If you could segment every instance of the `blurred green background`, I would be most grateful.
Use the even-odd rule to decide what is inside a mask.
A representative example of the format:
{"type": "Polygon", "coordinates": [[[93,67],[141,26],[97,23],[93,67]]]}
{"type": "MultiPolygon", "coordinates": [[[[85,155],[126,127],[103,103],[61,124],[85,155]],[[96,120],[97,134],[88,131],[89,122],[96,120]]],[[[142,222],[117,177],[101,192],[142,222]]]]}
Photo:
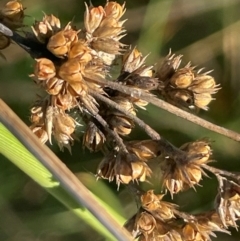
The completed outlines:
{"type": "MultiPolygon", "coordinates": [[[[146,62],[152,65],[168,54],[170,47],[173,53],[183,54],[183,63],[191,62],[200,68],[205,67],[206,71],[214,69],[213,75],[222,88],[216,96],[216,101],[212,101],[209,112],[200,111],[200,116],[217,124],[231,129],[240,132],[240,97],[239,93],[240,85],[240,0],[165,0],[152,1],[144,0],[126,0],[127,11],[123,18],[128,20],[125,25],[128,33],[123,42],[139,48],[145,55],[151,53],[146,62]]],[[[76,217],[0,154],[0,241],[37,241],[104,240],[101,236],[76,217]]],[[[186,142],[195,140],[206,136],[213,140],[213,159],[218,161],[213,165],[229,170],[240,171],[240,149],[238,143],[183,120],[173,115],[149,105],[147,111],[139,110],[139,115],[162,135],[174,144],[179,146],[186,142]]],[[[33,60],[22,50],[17,46],[13,44],[7,49],[2,51],[6,58],[0,60],[0,96],[20,117],[25,123],[29,125],[29,108],[41,91],[28,76],[33,72],[33,60]]],[[[81,143],[75,142],[71,156],[67,150],[61,153],[56,145],[49,146],[92,192],[108,203],[126,219],[132,216],[136,210],[135,202],[132,194],[123,185],[118,192],[115,184],[104,181],[95,181],[94,175],[98,164],[102,158],[101,154],[95,154],[83,149],[81,143]],[[106,196],[106,188],[109,194],[106,196]]],[[[48,14],[52,13],[60,18],[63,25],[72,20],[80,29],[83,25],[84,1],[78,0],[22,0],[22,4],[27,8],[25,21],[27,25],[33,23],[35,19],[40,20],[44,13],[48,14]]],[[[197,187],[197,192],[192,190],[176,195],[174,201],[181,206],[181,210],[190,211],[194,213],[210,209],[213,205],[214,198],[216,194],[217,184],[214,178],[202,180],[202,187],[197,187]]],[[[152,179],[153,184],[144,185],[143,188],[154,188],[160,193],[159,179],[161,174],[157,171],[152,179]]],[[[232,236],[218,234],[217,240],[239,240],[240,235],[233,231],[232,236]]],[[[147,137],[141,130],[137,129],[131,135],[131,139],[143,139],[147,137]]],[[[106,1],[92,0],[93,5],[104,5],[106,1]]],[[[7,2],[1,0],[0,5],[7,2]]]]}

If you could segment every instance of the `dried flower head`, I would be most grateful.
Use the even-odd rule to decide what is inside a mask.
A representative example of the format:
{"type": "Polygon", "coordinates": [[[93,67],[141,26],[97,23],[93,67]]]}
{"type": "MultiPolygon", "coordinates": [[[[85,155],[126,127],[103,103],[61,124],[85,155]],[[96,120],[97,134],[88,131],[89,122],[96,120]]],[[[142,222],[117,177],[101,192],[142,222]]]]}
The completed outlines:
{"type": "Polygon", "coordinates": [[[199,183],[202,178],[202,175],[205,174],[201,166],[203,164],[207,163],[211,154],[211,150],[208,141],[204,140],[200,140],[198,141],[184,144],[180,149],[180,153],[169,153],[166,155],[161,167],[163,174],[162,178],[163,184],[166,188],[170,191],[171,195],[180,191],[190,188],[199,183]]]}
{"type": "Polygon", "coordinates": [[[215,202],[219,216],[224,226],[225,227],[232,226],[236,228],[238,227],[236,221],[240,220],[240,185],[231,181],[225,180],[223,180],[223,186],[219,187],[219,191],[215,202]]]}
{"type": "Polygon", "coordinates": [[[24,13],[24,9],[22,5],[19,1],[15,0],[14,0],[6,3],[0,10],[0,16],[1,22],[5,23],[4,24],[12,29],[15,29],[23,26],[24,13]]]}
{"type": "Polygon", "coordinates": [[[44,16],[42,21],[35,21],[34,25],[32,27],[33,32],[38,40],[39,41],[43,43],[46,43],[52,35],[56,34],[61,28],[61,24],[59,19],[53,15],[52,14],[50,15],[46,15],[44,16]]]}
{"type": "Polygon", "coordinates": [[[98,179],[99,177],[107,179],[112,182],[115,178],[118,186],[122,183],[127,184],[132,181],[141,181],[141,182],[145,181],[147,176],[150,176],[151,172],[150,168],[148,167],[146,163],[137,157],[136,155],[128,153],[118,153],[115,151],[113,152],[108,154],[101,162],[98,167],[97,173],[98,179]]]}

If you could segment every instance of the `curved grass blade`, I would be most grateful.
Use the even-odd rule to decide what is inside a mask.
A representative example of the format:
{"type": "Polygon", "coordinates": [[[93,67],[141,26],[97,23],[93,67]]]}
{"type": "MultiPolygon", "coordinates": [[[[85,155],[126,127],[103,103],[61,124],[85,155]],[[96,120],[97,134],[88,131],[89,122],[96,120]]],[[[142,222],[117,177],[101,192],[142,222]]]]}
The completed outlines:
{"type": "MultiPolygon", "coordinates": [[[[0,152],[4,155],[34,180],[46,189],[51,194],[55,197],[78,216],[107,238],[109,240],[121,240],[123,241],[132,240],[131,236],[119,224],[113,217],[109,215],[110,209],[106,210],[103,206],[85,187],[77,178],[46,146],[42,145],[29,129],[10,109],[0,98],[0,152]],[[11,132],[15,135],[14,137],[11,132]],[[17,138],[21,141],[20,143],[17,138]]],[[[123,219],[118,219],[123,223],[123,219]]]]}

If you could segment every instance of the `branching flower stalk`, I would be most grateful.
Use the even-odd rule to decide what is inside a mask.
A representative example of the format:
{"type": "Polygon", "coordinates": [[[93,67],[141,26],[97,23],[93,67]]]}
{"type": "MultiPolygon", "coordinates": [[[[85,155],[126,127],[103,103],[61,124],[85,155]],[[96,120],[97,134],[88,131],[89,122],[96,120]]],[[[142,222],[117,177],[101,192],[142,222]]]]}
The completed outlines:
{"type": "Polygon", "coordinates": [[[125,184],[135,188],[139,201],[139,211],[124,225],[134,237],[141,241],[190,241],[194,240],[203,241],[211,240],[211,236],[215,236],[215,232],[230,233],[227,228],[232,227],[237,228],[237,222],[240,217],[240,175],[210,166],[212,152],[211,143],[207,138],[186,143],[179,147],[175,147],[138,116],[137,108],[147,109],[148,102],[186,120],[238,141],[240,140],[240,134],[215,125],[200,118],[190,113],[191,110],[208,110],[208,106],[220,87],[210,75],[211,71],[204,72],[189,64],[181,66],[182,55],[168,54],[162,62],[151,66],[145,64],[146,59],[136,47],[132,48],[120,41],[127,33],[122,18],[126,10],[125,4],[121,5],[116,2],[107,1],[105,5],[97,7],[85,4],[84,25],[81,30],[70,22],[65,25],[54,15],[44,15],[43,19],[34,23],[31,32],[24,31],[25,37],[15,31],[23,28],[24,12],[25,8],[16,0],[7,3],[0,11],[0,49],[7,48],[12,40],[25,50],[34,58],[35,64],[33,72],[30,76],[38,86],[46,90],[46,96],[41,97],[36,101],[31,109],[31,124],[30,128],[39,138],[42,143],[51,142],[53,136],[62,151],[65,147],[71,151],[71,147],[76,140],[82,139],[83,146],[94,152],[101,151],[105,155],[97,168],[97,178],[101,178],[116,181],[117,185],[125,184]],[[164,191],[169,192],[173,200],[175,194],[196,187],[207,173],[205,171],[213,173],[217,178],[219,185],[214,208],[206,212],[195,215],[181,212],[176,204],[164,201],[164,194],[158,195],[152,190],[142,191],[138,186],[139,182],[146,182],[153,172],[148,163],[153,160],[158,161],[162,174],[162,179],[159,183],[164,191]],[[129,140],[129,136],[137,124],[151,138],[147,140],[129,140]],[[120,62],[118,78],[111,78],[111,71],[116,62],[120,62]],[[83,125],[85,129],[83,136],[79,136],[76,131],[78,125],[83,125]],[[76,114],[80,117],[80,121],[75,119],[76,114]]]}

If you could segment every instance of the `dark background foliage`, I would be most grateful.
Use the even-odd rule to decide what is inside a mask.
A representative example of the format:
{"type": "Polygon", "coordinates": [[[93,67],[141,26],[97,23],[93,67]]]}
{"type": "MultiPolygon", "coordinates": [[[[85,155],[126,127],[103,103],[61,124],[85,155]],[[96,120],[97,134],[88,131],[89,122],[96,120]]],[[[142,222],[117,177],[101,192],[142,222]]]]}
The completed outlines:
{"type": "MultiPolygon", "coordinates": [[[[168,53],[171,47],[172,53],[183,54],[183,60],[185,64],[190,61],[200,68],[204,67],[208,70],[214,69],[213,75],[222,88],[216,96],[216,101],[212,101],[209,112],[199,111],[199,116],[215,123],[234,130],[240,132],[240,98],[239,94],[240,82],[240,17],[239,12],[240,0],[154,0],[150,1],[146,0],[126,0],[127,13],[123,16],[129,20],[125,24],[128,34],[122,41],[133,46],[137,45],[144,55],[151,53],[147,60],[147,64],[153,64],[158,61],[168,53]]],[[[82,240],[103,240],[100,236],[72,214],[1,155],[0,158],[0,241],[59,241],[82,240]]],[[[206,136],[213,140],[212,146],[214,151],[213,159],[218,161],[214,165],[229,170],[240,170],[240,153],[239,144],[226,138],[197,126],[150,105],[147,111],[138,110],[139,115],[162,135],[177,146],[206,136]]],[[[17,46],[13,44],[3,52],[7,60],[0,59],[0,96],[21,118],[25,123],[29,125],[29,108],[41,91],[28,76],[33,72],[33,60],[17,46]]],[[[91,153],[87,150],[83,150],[81,142],[75,142],[71,156],[67,150],[61,153],[56,145],[49,146],[60,158],[80,179],[91,190],[102,199],[114,206],[124,218],[129,218],[136,209],[134,199],[128,189],[122,186],[118,192],[114,183],[103,182],[113,195],[112,197],[106,197],[104,189],[99,187],[100,181],[95,182],[94,175],[102,154],[91,153]]],[[[72,20],[77,27],[83,26],[84,1],[80,0],[21,0],[26,9],[25,25],[33,23],[35,19],[40,20],[44,13],[48,14],[52,13],[60,18],[63,25],[72,20]]],[[[202,187],[198,187],[196,192],[192,190],[180,194],[175,197],[174,201],[180,205],[182,210],[189,211],[195,213],[212,208],[217,186],[214,178],[202,180],[202,187]]],[[[153,184],[143,185],[143,188],[155,188],[160,193],[160,174],[158,170],[152,179],[153,184]]],[[[131,135],[131,139],[143,139],[147,137],[141,130],[137,129],[131,135]]],[[[238,240],[236,231],[234,236],[218,235],[217,240],[238,240]]],[[[96,6],[106,2],[97,0],[91,2],[96,6]]],[[[1,0],[0,5],[6,2],[1,0]]]]}

